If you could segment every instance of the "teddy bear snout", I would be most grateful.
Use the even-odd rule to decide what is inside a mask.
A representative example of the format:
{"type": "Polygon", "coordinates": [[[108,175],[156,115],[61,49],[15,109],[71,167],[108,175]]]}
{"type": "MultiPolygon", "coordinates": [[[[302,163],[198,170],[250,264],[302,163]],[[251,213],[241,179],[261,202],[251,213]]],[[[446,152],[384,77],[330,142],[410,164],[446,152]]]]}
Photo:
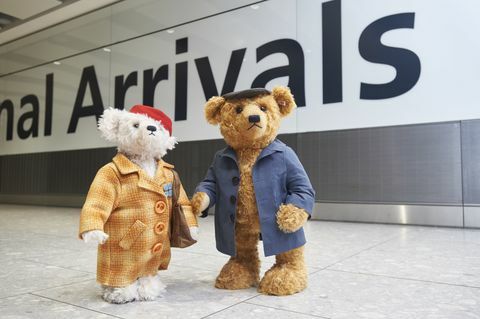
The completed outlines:
{"type": "Polygon", "coordinates": [[[249,122],[252,123],[256,123],[260,122],[260,116],[258,115],[250,115],[248,118],[249,122]]]}
{"type": "Polygon", "coordinates": [[[147,130],[152,131],[150,132],[154,132],[158,129],[154,126],[151,125],[147,126],[147,130]]]}

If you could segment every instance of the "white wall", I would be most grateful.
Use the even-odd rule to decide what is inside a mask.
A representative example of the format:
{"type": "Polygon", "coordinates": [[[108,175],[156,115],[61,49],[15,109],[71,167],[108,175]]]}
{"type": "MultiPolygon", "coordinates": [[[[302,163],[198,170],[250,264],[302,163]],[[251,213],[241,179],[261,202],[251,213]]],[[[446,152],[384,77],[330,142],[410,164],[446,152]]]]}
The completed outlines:
{"type": "MultiPolygon", "coordinates": [[[[127,0],[1,47],[0,54],[0,98],[11,100],[15,106],[13,140],[6,139],[6,110],[0,114],[0,155],[102,147],[109,146],[99,138],[94,116],[80,118],[75,133],[67,132],[84,67],[94,66],[104,107],[113,106],[115,93],[115,77],[137,71],[137,85],[126,91],[125,104],[126,108],[143,100],[143,70],[168,66],[168,80],[159,83],[155,92],[155,106],[163,110],[173,118],[175,113],[176,63],[188,62],[187,119],[174,122],[174,133],[181,142],[219,138],[218,129],[207,124],[203,117],[204,94],[195,60],[204,57],[209,58],[217,89],[221,90],[232,51],[246,48],[235,90],[250,88],[256,76],[267,70],[287,65],[289,61],[283,53],[272,54],[257,62],[257,48],[272,41],[283,39],[299,44],[305,60],[304,71],[298,64],[290,67],[304,73],[306,105],[298,108],[295,114],[284,121],[281,133],[320,131],[470,119],[480,118],[477,102],[480,98],[478,74],[480,64],[476,55],[480,48],[478,12],[479,6],[475,0],[463,0],[461,6],[446,0],[389,1],[381,0],[341,0],[341,20],[342,100],[336,103],[323,104],[322,5],[329,1],[307,0],[272,0],[249,6],[252,1],[139,1],[127,0]],[[383,84],[392,81],[398,72],[391,65],[368,62],[359,53],[359,38],[368,25],[381,18],[402,13],[414,13],[414,26],[385,32],[381,38],[382,45],[410,50],[420,60],[420,76],[412,88],[398,96],[374,100],[360,99],[360,83],[383,84]],[[30,104],[20,107],[22,96],[36,94],[40,103],[39,136],[22,139],[17,135],[18,119],[33,109],[30,104]],[[54,73],[52,136],[44,136],[46,76],[54,73]],[[188,53],[175,54],[176,40],[188,36],[188,53]],[[58,60],[60,65],[52,64],[58,60]]],[[[289,77],[280,77],[268,82],[267,89],[279,84],[288,85],[289,77]]],[[[89,106],[93,102],[88,88],[82,105],[89,106]]],[[[24,122],[24,129],[30,128],[31,120],[24,122]]]]}

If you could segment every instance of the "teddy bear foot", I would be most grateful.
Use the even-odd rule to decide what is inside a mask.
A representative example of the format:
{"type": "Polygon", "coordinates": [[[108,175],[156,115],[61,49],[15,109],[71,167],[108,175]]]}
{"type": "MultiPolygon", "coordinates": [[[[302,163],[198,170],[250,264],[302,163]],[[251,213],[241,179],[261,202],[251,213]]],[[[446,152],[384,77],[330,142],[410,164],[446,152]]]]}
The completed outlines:
{"type": "Polygon", "coordinates": [[[305,289],[307,285],[307,274],[306,269],[291,266],[287,264],[276,265],[266,272],[259,286],[258,291],[263,294],[281,296],[295,294],[305,289]]]}
{"type": "Polygon", "coordinates": [[[138,279],[138,300],[145,301],[151,301],[157,298],[162,296],[165,291],[165,285],[161,281],[158,274],[154,276],[150,276],[142,277],[138,279]]]}
{"type": "Polygon", "coordinates": [[[138,300],[138,283],[136,280],[134,283],[128,286],[124,287],[118,287],[102,286],[102,298],[107,302],[114,304],[122,304],[138,300]]]}
{"type": "Polygon", "coordinates": [[[246,265],[234,260],[235,259],[230,259],[223,267],[215,282],[215,287],[221,289],[235,290],[240,289],[244,289],[257,286],[259,281],[259,270],[255,269],[251,266],[246,265]]]}

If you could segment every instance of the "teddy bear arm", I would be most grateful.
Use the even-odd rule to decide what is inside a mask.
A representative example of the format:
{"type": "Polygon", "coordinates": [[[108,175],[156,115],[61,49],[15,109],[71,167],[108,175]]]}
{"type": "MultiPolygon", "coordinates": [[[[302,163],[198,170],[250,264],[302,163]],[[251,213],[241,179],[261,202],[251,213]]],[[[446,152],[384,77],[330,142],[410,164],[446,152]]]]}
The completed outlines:
{"type": "Polygon", "coordinates": [[[277,216],[277,223],[280,229],[281,230],[286,233],[291,233],[296,231],[300,229],[305,223],[308,219],[309,215],[304,209],[297,207],[292,204],[282,204],[279,209],[277,216]]]}
{"type": "Polygon", "coordinates": [[[97,230],[102,231],[104,230],[104,225],[115,207],[118,196],[121,186],[117,175],[113,168],[108,165],[100,169],[97,173],[91,185],[81,212],[80,218],[79,237],[81,240],[83,234],[89,231],[97,230]]]}

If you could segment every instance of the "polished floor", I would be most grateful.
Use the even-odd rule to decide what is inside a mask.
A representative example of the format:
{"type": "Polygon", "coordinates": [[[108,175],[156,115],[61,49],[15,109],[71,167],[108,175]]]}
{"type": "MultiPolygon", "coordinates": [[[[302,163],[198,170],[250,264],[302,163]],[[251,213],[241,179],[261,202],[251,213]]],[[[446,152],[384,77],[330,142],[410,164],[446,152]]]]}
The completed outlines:
{"type": "MultiPolygon", "coordinates": [[[[235,291],[218,290],[213,287],[214,277],[228,258],[214,250],[213,216],[201,220],[200,242],[191,248],[173,251],[170,269],[163,272],[167,290],[165,297],[156,301],[121,305],[113,305],[103,302],[99,296],[99,289],[95,282],[96,248],[77,239],[79,209],[0,205],[0,318],[266,318],[389,318],[456,318],[461,319],[480,318],[480,230],[389,225],[311,221],[306,226],[308,244],[306,250],[310,276],[308,289],[301,293],[286,297],[262,296],[254,289],[235,291]]],[[[273,258],[263,258],[262,273],[272,265],[273,258]]]]}

